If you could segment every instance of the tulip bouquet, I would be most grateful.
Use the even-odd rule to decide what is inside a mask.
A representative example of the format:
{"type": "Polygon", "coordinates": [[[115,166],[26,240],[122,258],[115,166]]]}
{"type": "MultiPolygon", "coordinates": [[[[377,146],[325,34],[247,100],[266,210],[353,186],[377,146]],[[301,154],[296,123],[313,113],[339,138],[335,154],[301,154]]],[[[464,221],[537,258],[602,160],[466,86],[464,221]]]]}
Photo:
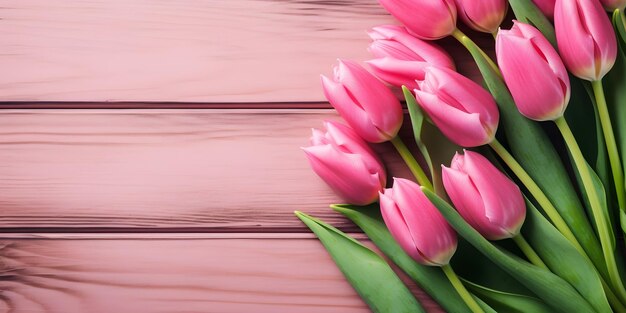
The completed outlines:
{"type": "Polygon", "coordinates": [[[330,206],[359,226],[384,255],[386,259],[341,231],[300,211],[295,214],[315,233],[354,288],[374,312],[424,312],[423,308],[387,263],[391,261],[448,312],[626,312],[625,264],[626,194],[624,175],[626,148],[626,40],[623,0],[378,0],[402,25],[375,26],[369,33],[374,59],[367,62],[370,72],[354,61],[340,60],[333,78],[322,76],[323,93],[347,124],[327,121],[324,130],[314,129],[310,146],[303,149],[314,171],[348,203],[330,206]],[[451,57],[432,41],[452,35],[471,55],[483,78],[478,83],[458,73],[451,57]],[[380,144],[390,141],[411,171],[412,177],[388,179],[384,164],[368,144],[380,144]],[[472,30],[494,35],[495,57],[482,49],[457,27],[457,17],[472,30]],[[401,88],[417,149],[409,149],[398,135],[405,115],[396,93],[401,88]],[[509,5],[516,19],[505,23],[509,5]]]}

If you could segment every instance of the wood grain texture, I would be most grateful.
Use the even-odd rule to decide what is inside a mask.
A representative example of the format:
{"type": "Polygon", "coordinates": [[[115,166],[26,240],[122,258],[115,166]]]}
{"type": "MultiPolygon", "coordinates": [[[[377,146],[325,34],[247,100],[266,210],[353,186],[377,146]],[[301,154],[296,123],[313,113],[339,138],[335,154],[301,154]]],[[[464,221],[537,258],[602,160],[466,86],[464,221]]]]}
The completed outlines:
{"type": "MultiPolygon", "coordinates": [[[[0,101],[101,101],[252,102],[323,101],[318,73],[330,74],[332,65],[337,57],[361,61],[370,58],[366,50],[368,44],[367,29],[380,24],[394,23],[391,17],[373,0],[306,1],[296,0],[238,0],[234,1],[150,0],[0,0],[0,101]]],[[[467,54],[452,39],[441,42],[453,55],[461,72],[472,72],[473,66],[467,54]]]]}
{"type": "MultiPolygon", "coordinates": [[[[369,311],[363,302],[345,280],[328,255],[324,253],[319,242],[313,239],[173,239],[125,240],[103,239],[8,240],[0,240],[0,312],[7,313],[118,313],[199,312],[207,313],[280,312],[316,313],[325,312],[360,313],[369,311]]],[[[429,298],[412,286],[413,290],[430,312],[442,312],[429,298]]]]}
{"type": "MultiPolygon", "coordinates": [[[[337,119],[331,110],[3,110],[0,114],[0,230],[6,232],[34,230],[88,232],[166,231],[171,232],[270,231],[274,232],[307,231],[292,213],[295,209],[309,212],[345,230],[354,230],[353,225],[328,208],[328,204],[341,202],[312,171],[299,147],[307,144],[311,127],[320,127],[323,119],[337,119]]],[[[410,177],[404,165],[389,144],[377,145],[392,175],[410,177]]]]}

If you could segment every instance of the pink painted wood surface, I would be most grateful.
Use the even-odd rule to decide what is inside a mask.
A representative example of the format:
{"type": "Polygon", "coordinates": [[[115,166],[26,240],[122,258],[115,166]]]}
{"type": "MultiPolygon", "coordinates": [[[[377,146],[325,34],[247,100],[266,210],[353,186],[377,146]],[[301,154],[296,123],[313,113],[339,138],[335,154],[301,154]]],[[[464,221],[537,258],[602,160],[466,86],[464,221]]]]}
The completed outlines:
{"type": "Polygon", "coordinates": [[[366,29],[392,20],[374,0],[331,1],[277,1],[273,0],[201,1],[177,0],[168,1],[86,0],[0,0],[0,45],[2,52],[0,59],[0,100],[65,100],[108,101],[125,100],[148,101],[235,101],[240,102],[321,100],[318,85],[320,72],[327,72],[337,57],[360,59],[368,58],[366,29]]]}
{"type": "MultiPolygon", "coordinates": [[[[0,0],[0,101],[129,101],[242,102],[315,101],[324,100],[319,85],[319,73],[330,74],[332,65],[338,57],[362,61],[371,57],[366,50],[369,41],[365,31],[376,25],[395,22],[374,0],[308,1],[286,0],[217,0],[201,1],[179,0],[160,1],[138,0],[0,0]]],[[[461,71],[470,71],[474,67],[467,54],[453,40],[447,39],[441,43],[451,51],[461,71]]]]}
{"type": "MultiPolygon", "coordinates": [[[[238,312],[306,313],[335,312],[349,313],[368,312],[367,308],[343,277],[317,240],[311,239],[168,239],[89,239],[79,236],[73,239],[0,240],[0,312],[35,313],[185,312],[221,313],[238,312]]],[[[431,312],[441,312],[432,301],[423,300],[423,304],[431,312]]],[[[421,291],[411,287],[418,297],[426,299],[421,291]]]]}
{"type": "MultiPolygon", "coordinates": [[[[311,170],[299,147],[307,144],[311,127],[320,127],[323,119],[337,119],[335,113],[329,110],[3,110],[0,116],[0,231],[39,228],[57,231],[231,231],[307,231],[292,213],[295,209],[310,212],[343,229],[354,230],[351,224],[328,208],[328,204],[341,202],[311,170]]],[[[388,144],[377,145],[393,175],[410,177],[403,163],[388,144]]]]}

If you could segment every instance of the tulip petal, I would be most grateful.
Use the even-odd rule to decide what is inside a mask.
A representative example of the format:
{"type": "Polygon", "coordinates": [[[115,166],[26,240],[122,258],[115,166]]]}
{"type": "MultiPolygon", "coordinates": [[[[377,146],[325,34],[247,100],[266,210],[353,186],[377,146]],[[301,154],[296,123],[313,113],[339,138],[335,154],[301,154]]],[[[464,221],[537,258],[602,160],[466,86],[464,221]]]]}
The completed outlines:
{"type": "Polygon", "coordinates": [[[329,143],[324,132],[320,130],[313,128],[312,131],[312,135],[310,139],[311,146],[312,145],[324,145],[329,143]]]}
{"type": "Polygon", "coordinates": [[[456,249],[456,235],[450,226],[437,209],[425,196],[418,185],[405,179],[400,179],[394,178],[394,199],[405,220],[412,238],[423,258],[431,263],[439,265],[444,265],[448,263],[453,253],[456,249]]]}
{"type": "Polygon", "coordinates": [[[504,33],[498,36],[496,49],[498,58],[498,63],[502,69],[504,78],[519,110],[524,116],[539,121],[554,120],[562,116],[569,100],[569,78],[566,84],[556,76],[545,55],[535,44],[536,40],[508,35],[504,33]]]}
{"type": "Polygon", "coordinates": [[[458,14],[465,24],[469,26],[475,30],[488,33],[492,33],[496,31],[504,19],[508,8],[507,2],[504,0],[456,0],[458,14]]]}
{"type": "Polygon", "coordinates": [[[467,113],[448,105],[432,94],[418,90],[415,90],[417,101],[427,114],[437,126],[450,140],[463,147],[473,147],[483,145],[489,142],[493,139],[495,132],[490,133],[483,127],[478,113],[467,113]]]}
{"type": "Polygon", "coordinates": [[[474,228],[486,238],[492,240],[497,240],[510,237],[510,233],[503,227],[492,222],[487,217],[485,210],[485,205],[478,190],[468,175],[459,170],[443,167],[442,172],[443,183],[446,191],[460,215],[474,228]]]}
{"type": "Polygon", "coordinates": [[[374,202],[377,198],[378,191],[382,188],[378,174],[372,174],[365,165],[362,156],[354,154],[348,154],[342,153],[337,150],[331,145],[322,145],[303,148],[313,170],[319,176],[334,190],[349,203],[363,205],[374,202]]]}
{"type": "Polygon", "coordinates": [[[554,19],[555,0],[532,0],[535,4],[544,14],[544,15],[550,19],[554,19]]]}
{"type": "Polygon", "coordinates": [[[508,31],[501,31],[502,33],[506,33],[510,32],[511,34],[516,36],[530,39],[537,50],[538,53],[543,54],[543,57],[548,63],[555,75],[567,84],[567,89],[569,89],[569,77],[562,60],[560,56],[552,45],[538,29],[530,25],[514,20],[514,25],[512,29],[508,31]]]}
{"type": "MultiPolygon", "coordinates": [[[[420,55],[414,52],[410,49],[401,43],[396,41],[386,40],[375,40],[370,45],[369,50],[376,58],[391,57],[395,59],[401,60],[412,61],[425,61],[420,55]]],[[[418,40],[417,38],[414,39],[418,40]]]]}
{"type": "Polygon", "coordinates": [[[419,252],[413,240],[407,224],[400,210],[394,201],[389,195],[389,193],[393,194],[392,189],[386,189],[384,194],[382,193],[379,194],[380,200],[380,208],[383,219],[387,227],[394,238],[407,254],[408,254],[414,259],[422,264],[430,262],[423,257],[419,252]]]}
{"type": "Polygon", "coordinates": [[[368,115],[358,103],[356,103],[354,98],[343,85],[328,78],[323,75],[321,75],[322,83],[325,96],[342,117],[347,121],[349,125],[356,130],[363,139],[370,142],[381,142],[385,140],[382,136],[378,128],[375,127],[368,115]]]}
{"type": "Polygon", "coordinates": [[[556,0],[555,15],[554,19],[557,38],[558,47],[564,62],[568,69],[576,76],[590,81],[598,79],[595,62],[596,58],[596,51],[597,47],[588,29],[578,3],[578,0],[556,0]]]}
{"type": "Polygon", "coordinates": [[[374,41],[371,46],[373,46],[380,42],[378,48],[387,47],[386,53],[379,54],[384,51],[373,51],[376,58],[381,58],[387,56],[401,60],[414,61],[424,61],[437,66],[449,68],[454,70],[455,66],[451,57],[440,47],[432,42],[419,39],[410,34],[405,27],[393,25],[376,26],[369,34],[374,41]]]}
{"type": "Polygon", "coordinates": [[[451,0],[433,0],[417,2],[410,0],[379,0],[382,6],[419,38],[430,40],[442,38],[452,33],[456,27],[456,8],[451,0]]]}
{"type": "Polygon", "coordinates": [[[475,82],[464,76],[458,73],[448,69],[434,66],[425,69],[426,75],[425,81],[430,85],[432,89],[444,102],[462,109],[466,112],[470,112],[477,113],[487,118],[490,123],[493,120],[498,120],[498,110],[495,101],[489,92],[475,82]]]}
{"type": "Polygon", "coordinates": [[[424,68],[429,65],[425,62],[400,60],[387,57],[382,58],[371,60],[366,62],[371,68],[374,74],[384,81],[395,86],[407,86],[407,88],[414,89],[418,87],[415,79],[424,80],[424,68]]]}
{"type": "Polygon", "coordinates": [[[506,230],[512,235],[516,235],[521,227],[525,218],[526,210],[526,206],[519,187],[495,167],[484,157],[476,152],[465,151],[465,171],[471,179],[483,200],[485,211],[485,216],[493,223],[498,223],[498,226],[506,230]]]}
{"type": "Polygon", "coordinates": [[[612,67],[616,59],[617,51],[617,44],[615,34],[611,23],[599,1],[579,0],[579,11],[585,25],[594,42],[595,68],[597,77],[602,78],[612,67]]]}
{"type": "MultiPolygon", "coordinates": [[[[378,130],[381,135],[387,140],[395,137],[401,125],[398,121],[402,121],[403,115],[401,106],[395,95],[381,82],[359,65],[351,61],[346,61],[340,60],[337,69],[338,81],[343,84],[355,100],[367,114],[367,118],[378,130]]],[[[343,118],[347,117],[342,113],[343,118]]],[[[384,141],[379,139],[377,142],[384,141]]]]}
{"type": "Polygon", "coordinates": [[[381,161],[376,154],[363,139],[358,136],[351,128],[336,121],[327,121],[324,123],[327,130],[326,136],[329,138],[328,142],[334,145],[340,151],[344,153],[356,154],[361,156],[365,165],[372,174],[382,173],[378,176],[382,187],[386,185],[386,180],[385,169],[381,161]]]}

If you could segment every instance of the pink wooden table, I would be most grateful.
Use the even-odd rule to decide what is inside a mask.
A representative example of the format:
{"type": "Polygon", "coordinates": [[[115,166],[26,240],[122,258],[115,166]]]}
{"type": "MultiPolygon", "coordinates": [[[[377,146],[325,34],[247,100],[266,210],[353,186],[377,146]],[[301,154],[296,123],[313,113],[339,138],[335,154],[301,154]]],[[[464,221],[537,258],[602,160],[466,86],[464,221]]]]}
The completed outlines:
{"type": "MultiPolygon", "coordinates": [[[[367,308],[345,280],[317,240],[291,213],[301,209],[367,241],[350,222],[327,209],[327,204],[339,201],[308,167],[299,147],[306,144],[311,127],[319,127],[322,120],[338,118],[321,96],[318,73],[329,73],[336,57],[363,60],[368,58],[366,28],[392,21],[374,0],[316,1],[264,0],[199,1],[183,0],[0,0],[0,195],[0,312],[26,313],[193,312],[368,312],[367,308]]],[[[388,145],[377,145],[395,176],[408,174],[388,145]]],[[[460,70],[472,71],[467,56],[458,53],[460,70]]],[[[437,307],[409,283],[426,307],[435,312],[437,307]]]]}

